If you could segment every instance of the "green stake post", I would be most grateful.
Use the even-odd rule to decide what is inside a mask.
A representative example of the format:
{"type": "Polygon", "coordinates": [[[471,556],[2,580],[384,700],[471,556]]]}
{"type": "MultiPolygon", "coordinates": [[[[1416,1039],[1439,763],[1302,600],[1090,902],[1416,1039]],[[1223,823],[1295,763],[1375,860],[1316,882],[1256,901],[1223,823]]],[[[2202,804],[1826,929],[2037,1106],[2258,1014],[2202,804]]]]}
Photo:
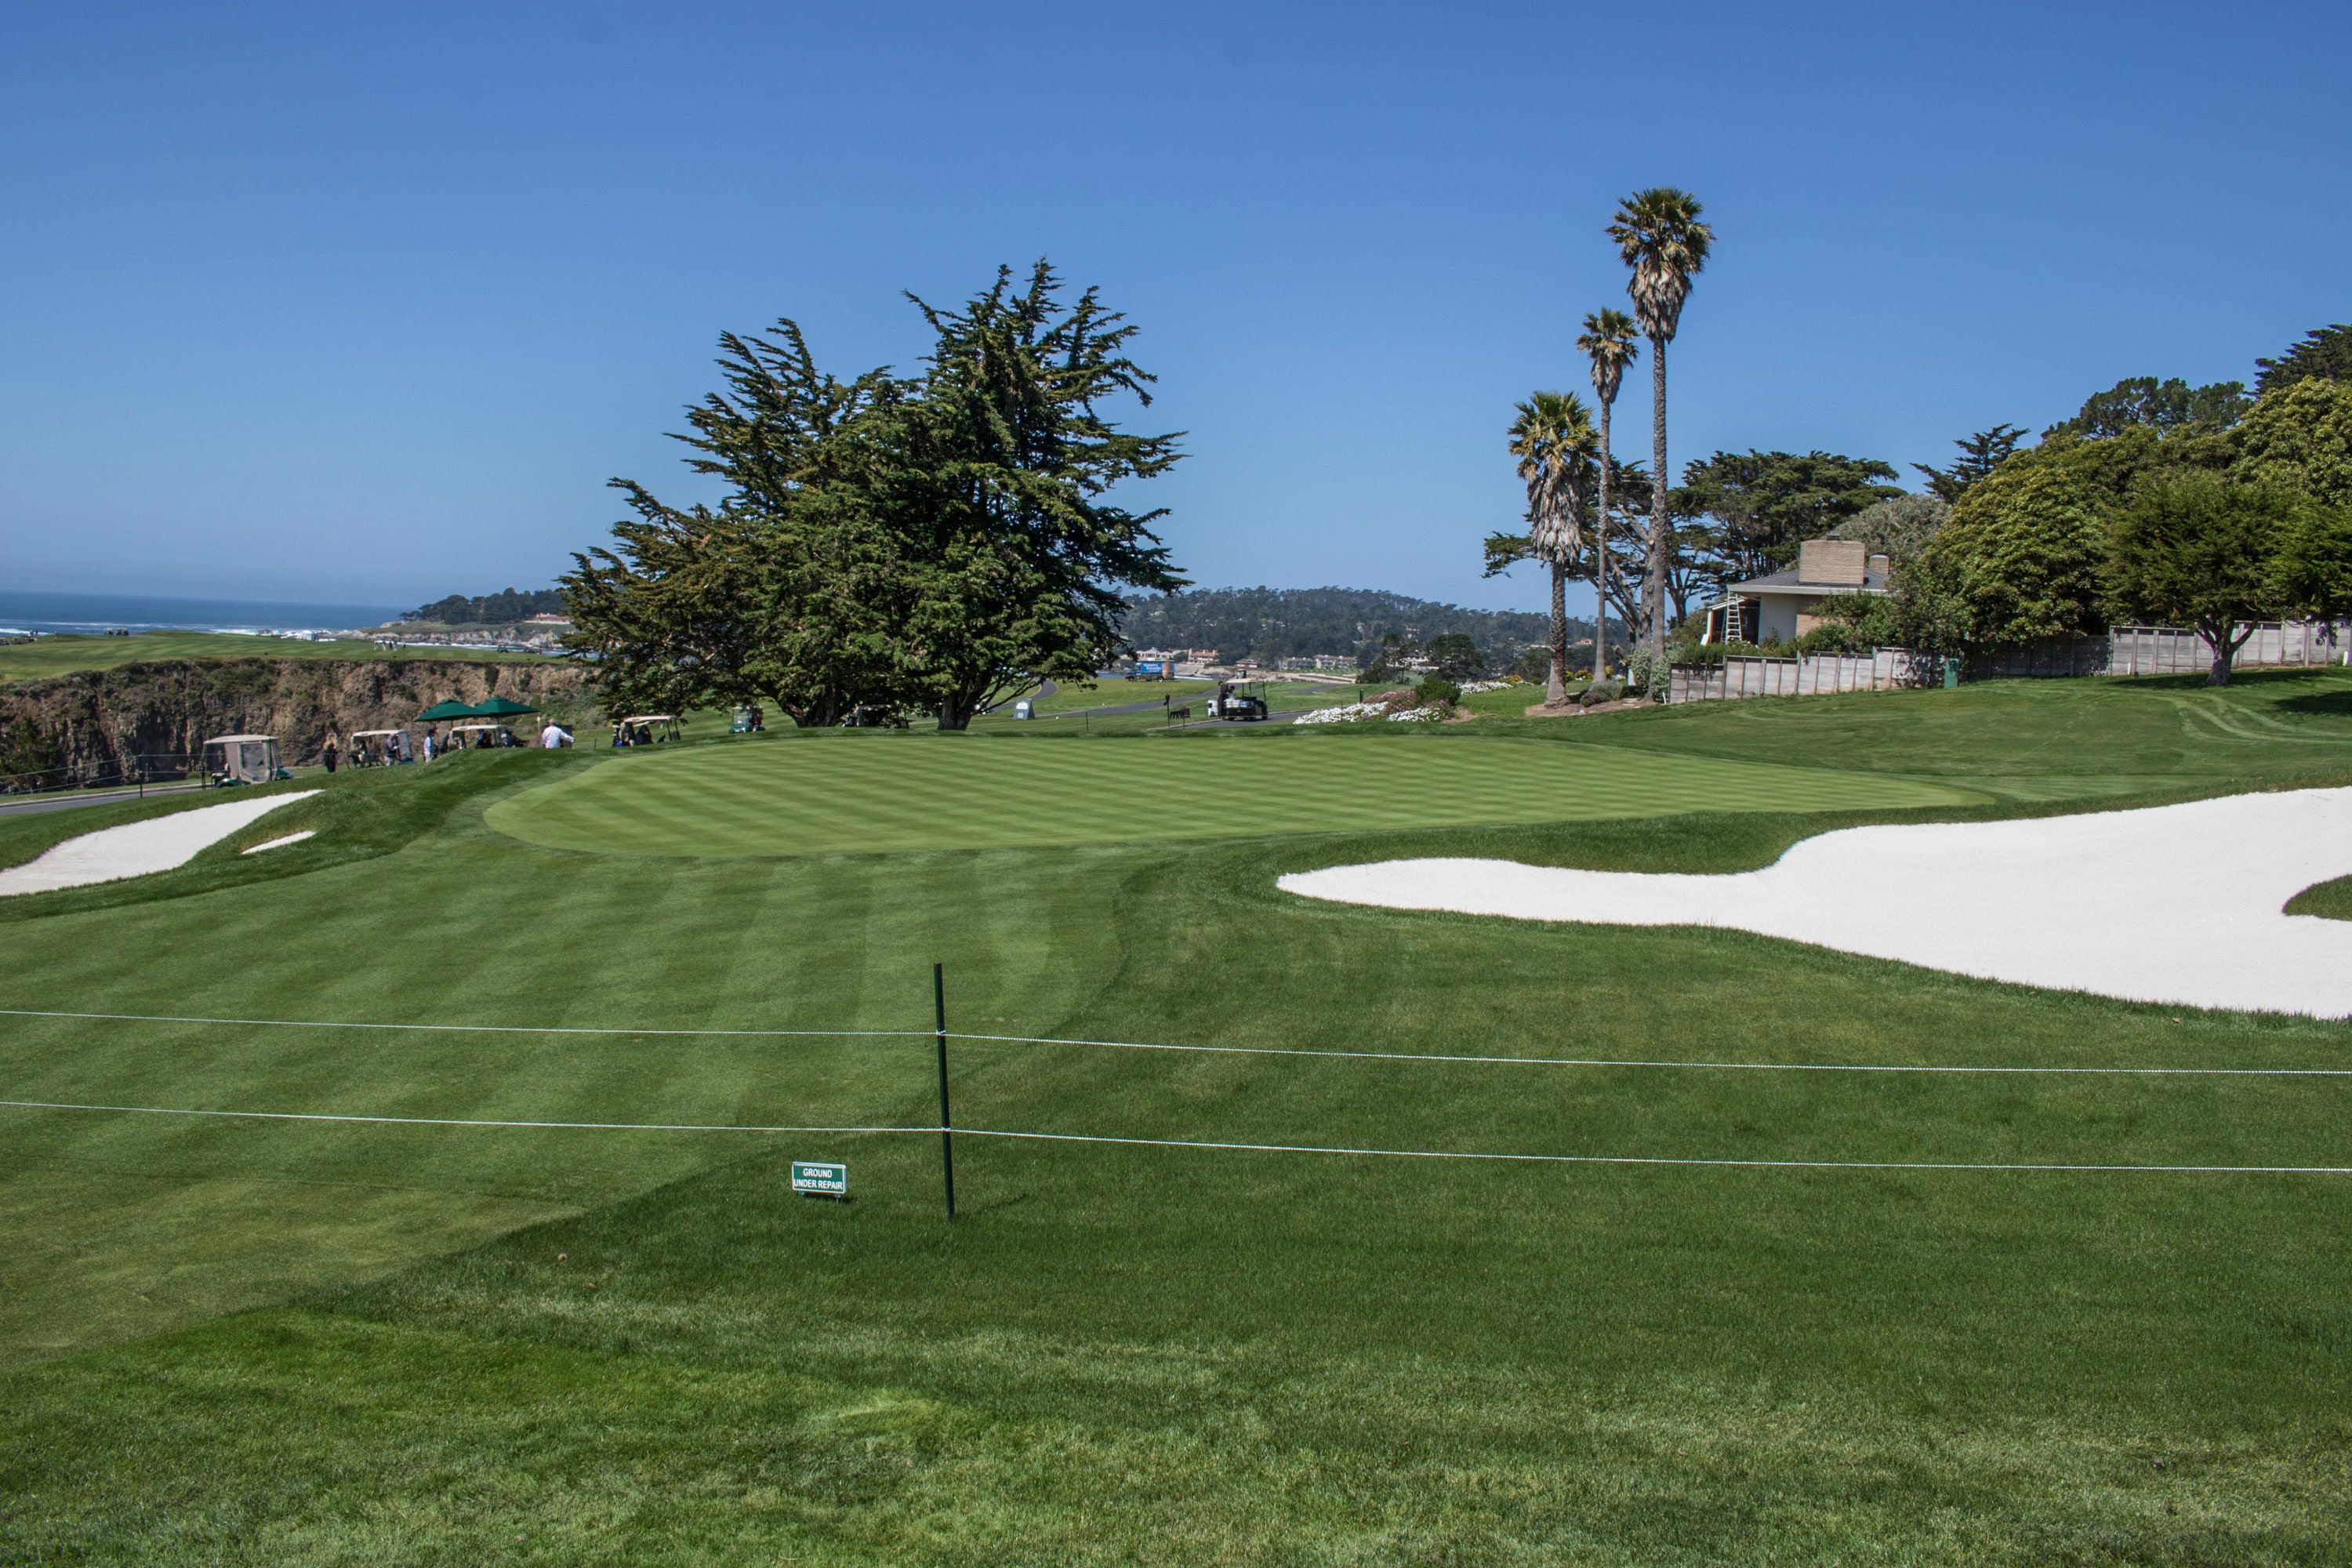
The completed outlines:
{"type": "Polygon", "coordinates": [[[951,1121],[950,1108],[947,1047],[948,1039],[945,1011],[942,963],[933,964],[937,1058],[942,1156],[942,1171],[947,1218],[951,1222],[955,1215],[955,1202],[952,1163],[951,1121]]]}

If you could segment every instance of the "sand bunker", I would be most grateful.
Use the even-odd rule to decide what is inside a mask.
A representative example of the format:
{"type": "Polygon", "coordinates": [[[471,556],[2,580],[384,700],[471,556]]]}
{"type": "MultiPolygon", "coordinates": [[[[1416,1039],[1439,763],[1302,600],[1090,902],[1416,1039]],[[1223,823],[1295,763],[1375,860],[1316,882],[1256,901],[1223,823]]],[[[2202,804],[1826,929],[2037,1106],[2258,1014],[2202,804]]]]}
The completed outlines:
{"type": "Polygon", "coordinates": [[[279,807],[311,797],[317,791],[246,798],[89,833],[55,846],[26,865],[0,870],[0,896],[18,895],[104,882],[176,868],[207,847],[279,807]]]}
{"type": "Polygon", "coordinates": [[[1835,831],[1796,844],[1772,867],[1734,875],[1638,874],[1544,868],[1501,860],[1420,859],[1344,867],[1283,877],[1278,885],[1295,894],[1342,902],[1551,921],[1636,925],[1691,924],[1737,929],[2000,981],[2183,1005],[2344,1016],[2352,1014],[2352,922],[2283,914],[2282,905],[2311,884],[2352,873],[2352,788],[2236,796],[2158,808],[1991,823],[1877,826],[1835,831]]]}

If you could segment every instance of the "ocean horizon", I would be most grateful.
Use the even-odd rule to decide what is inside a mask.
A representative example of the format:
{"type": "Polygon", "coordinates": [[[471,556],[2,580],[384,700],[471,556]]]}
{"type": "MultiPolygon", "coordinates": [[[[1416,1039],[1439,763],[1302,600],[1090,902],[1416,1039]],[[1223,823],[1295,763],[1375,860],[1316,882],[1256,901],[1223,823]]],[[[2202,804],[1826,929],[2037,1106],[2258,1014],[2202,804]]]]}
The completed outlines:
{"type": "Polygon", "coordinates": [[[344,630],[383,624],[411,607],[305,602],[0,590],[0,633],[87,634],[119,629],[135,631],[167,629],[219,632],[344,630]]]}

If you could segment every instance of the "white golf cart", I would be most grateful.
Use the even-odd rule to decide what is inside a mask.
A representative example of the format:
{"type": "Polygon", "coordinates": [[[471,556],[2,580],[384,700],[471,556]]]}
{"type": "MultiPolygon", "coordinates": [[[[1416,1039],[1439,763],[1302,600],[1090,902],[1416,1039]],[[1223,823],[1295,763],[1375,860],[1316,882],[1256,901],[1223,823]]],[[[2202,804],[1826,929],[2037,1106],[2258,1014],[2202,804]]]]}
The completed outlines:
{"type": "Polygon", "coordinates": [[[290,774],[281,764],[278,739],[266,735],[230,735],[208,739],[202,743],[205,775],[213,787],[265,784],[289,778],[290,774]]]}
{"type": "Polygon", "coordinates": [[[502,723],[478,722],[455,725],[451,730],[450,750],[457,751],[470,749],[502,749],[518,747],[522,744],[509,726],[502,723]]]}
{"type": "Polygon", "coordinates": [[[352,732],[350,761],[354,767],[363,767],[413,763],[415,759],[412,737],[406,729],[387,729],[352,732]]]}
{"type": "Polygon", "coordinates": [[[677,741],[682,738],[682,727],[677,716],[666,714],[630,716],[618,721],[614,725],[613,745],[616,749],[677,741]]]}

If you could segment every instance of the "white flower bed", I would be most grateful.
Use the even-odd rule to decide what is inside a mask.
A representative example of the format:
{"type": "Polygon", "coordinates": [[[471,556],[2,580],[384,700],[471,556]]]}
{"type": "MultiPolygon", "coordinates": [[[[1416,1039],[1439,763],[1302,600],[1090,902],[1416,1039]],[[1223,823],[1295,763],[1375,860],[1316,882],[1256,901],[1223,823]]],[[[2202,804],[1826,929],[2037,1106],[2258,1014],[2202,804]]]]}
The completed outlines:
{"type": "Polygon", "coordinates": [[[1376,703],[1357,703],[1316,710],[1301,715],[1293,721],[1293,724],[1310,724],[1354,721],[1381,718],[1387,710],[1376,703]]]}
{"type": "Polygon", "coordinates": [[[1448,717],[1448,710],[1442,707],[1423,707],[1392,711],[1377,703],[1357,703],[1318,710],[1303,714],[1292,721],[1293,724],[1311,724],[1378,721],[1437,721],[1448,717]]]}
{"type": "Polygon", "coordinates": [[[1513,679],[1500,679],[1475,681],[1463,685],[1460,689],[1463,695],[1467,696],[1505,689],[1519,683],[1513,679]]]}

